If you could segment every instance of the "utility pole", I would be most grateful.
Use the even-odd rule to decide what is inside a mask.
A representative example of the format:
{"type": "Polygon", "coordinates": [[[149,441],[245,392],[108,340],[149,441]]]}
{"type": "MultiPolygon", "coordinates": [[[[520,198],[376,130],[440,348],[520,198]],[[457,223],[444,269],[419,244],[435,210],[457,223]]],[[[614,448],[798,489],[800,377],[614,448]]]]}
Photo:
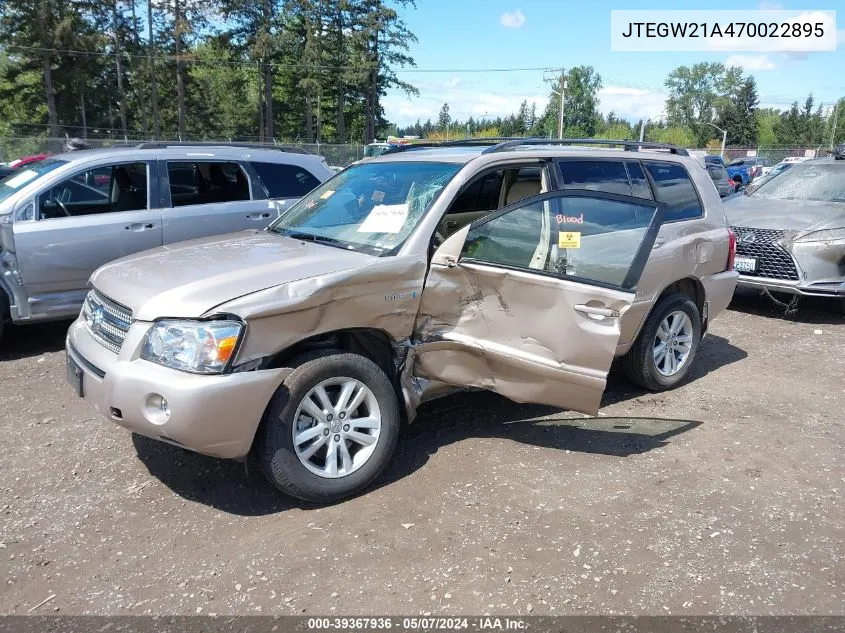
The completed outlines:
{"type": "MultiPolygon", "coordinates": [[[[560,107],[558,125],[558,138],[563,139],[564,117],[564,95],[566,82],[565,81],[565,68],[561,68],[559,78],[558,76],[559,87],[558,89],[552,88],[552,94],[559,96],[560,101],[559,106],[560,107]]],[[[550,82],[554,87],[554,78],[547,76],[544,72],[544,82],[550,82]]],[[[553,132],[549,129],[548,133],[550,139],[553,132]]],[[[546,72],[552,72],[552,68],[550,70],[546,72]]]]}
{"type": "Polygon", "coordinates": [[[560,78],[560,102],[559,125],[559,129],[558,138],[561,139],[563,138],[564,123],[564,103],[565,81],[565,69],[562,68],[560,78]]]}
{"type": "Polygon", "coordinates": [[[837,101],[834,107],[833,116],[833,121],[830,140],[830,148],[832,152],[834,144],[835,139],[835,135],[838,119],[837,120],[838,107],[840,100],[837,101]]]}
{"type": "Polygon", "coordinates": [[[644,136],[645,120],[641,120],[640,132],[639,137],[639,141],[642,142],[644,141],[644,136]]]}

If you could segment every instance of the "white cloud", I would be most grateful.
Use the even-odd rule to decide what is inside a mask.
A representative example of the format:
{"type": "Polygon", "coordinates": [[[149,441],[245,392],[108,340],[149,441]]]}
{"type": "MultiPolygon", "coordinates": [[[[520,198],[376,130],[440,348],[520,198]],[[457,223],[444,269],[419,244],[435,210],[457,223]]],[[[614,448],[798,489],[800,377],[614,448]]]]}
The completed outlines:
{"type": "Polygon", "coordinates": [[[457,87],[460,83],[461,82],[461,78],[457,76],[446,81],[443,85],[443,87],[448,88],[453,88],[457,87]]]}
{"type": "Polygon", "coordinates": [[[503,13],[500,17],[500,24],[507,28],[520,28],[526,23],[526,17],[519,8],[516,11],[503,13]]]}
{"type": "Polygon", "coordinates": [[[612,111],[618,117],[634,121],[641,119],[658,119],[662,116],[665,109],[666,94],[647,90],[620,86],[608,85],[598,90],[599,104],[599,110],[605,115],[612,111]]]}
{"type": "Polygon", "coordinates": [[[725,63],[726,66],[738,66],[742,67],[744,71],[766,71],[776,69],[775,63],[765,54],[755,55],[749,55],[735,54],[728,57],[725,63]]]}

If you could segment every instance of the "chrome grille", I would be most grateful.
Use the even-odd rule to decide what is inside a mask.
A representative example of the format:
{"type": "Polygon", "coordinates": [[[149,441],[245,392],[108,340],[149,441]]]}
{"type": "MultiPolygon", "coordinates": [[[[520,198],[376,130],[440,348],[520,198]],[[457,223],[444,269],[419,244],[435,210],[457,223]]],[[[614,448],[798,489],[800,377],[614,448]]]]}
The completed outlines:
{"type": "Polygon", "coordinates": [[[87,296],[83,305],[82,316],[91,335],[101,344],[113,352],[118,353],[121,347],[132,322],[132,315],[129,309],[109,299],[95,290],[91,290],[87,296]]]}
{"type": "Polygon", "coordinates": [[[785,236],[786,232],[782,230],[770,229],[764,229],[736,226],[731,227],[737,239],[736,255],[744,257],[753,257],[757,259],[757,270],[753,273],[741,273],[745,275],[774,279],[797,281],[799,277],[796,265],[790,253],[783,248],[778,242],[785,236]]]}

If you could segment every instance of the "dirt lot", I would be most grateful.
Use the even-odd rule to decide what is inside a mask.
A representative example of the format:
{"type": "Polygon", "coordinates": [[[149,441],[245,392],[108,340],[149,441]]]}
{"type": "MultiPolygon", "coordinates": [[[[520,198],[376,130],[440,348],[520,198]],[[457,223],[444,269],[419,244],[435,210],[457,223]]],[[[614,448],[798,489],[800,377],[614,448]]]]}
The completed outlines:
{"type": "Polygon", "coordinates": [[[599,419],[509,402],[490,394],[466,394],[427,405],[390,470],[368,494],[328,508],[305,507],[273,492],[258,473],[131,435],[96,416],[65,384],[63,324],[7,330],[0,354],[2,422],[0,500],[0,613],[24,613],[54,593],[35,613],[157,614],[230,613],[244,614],[589,613],[845,613],[845,432],[845,321],[811,304],[789,319],[758,297],[741,297],[714,324],[701,349],[692,382],[672,393],[646,394],[614,375],[599,419]]]}

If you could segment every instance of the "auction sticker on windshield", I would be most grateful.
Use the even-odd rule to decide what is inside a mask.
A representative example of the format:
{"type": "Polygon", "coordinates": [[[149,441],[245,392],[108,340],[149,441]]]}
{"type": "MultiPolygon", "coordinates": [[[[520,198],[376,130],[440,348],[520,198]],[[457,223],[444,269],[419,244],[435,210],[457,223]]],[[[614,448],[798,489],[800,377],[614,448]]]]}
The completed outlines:
{"type": "Polygon", "coordinates": [[[30,181],[38,176],[38,172],[31,170],[25,170],[7,180],[4,184],[16,189],[30,181]]]}
{"type": "Polygon", "coordinates": [[[408,214],[408,205],[403,203],[394,205],[375,205],[357,231],[364,233],[398,233],[404,224],[408,214]]]}

